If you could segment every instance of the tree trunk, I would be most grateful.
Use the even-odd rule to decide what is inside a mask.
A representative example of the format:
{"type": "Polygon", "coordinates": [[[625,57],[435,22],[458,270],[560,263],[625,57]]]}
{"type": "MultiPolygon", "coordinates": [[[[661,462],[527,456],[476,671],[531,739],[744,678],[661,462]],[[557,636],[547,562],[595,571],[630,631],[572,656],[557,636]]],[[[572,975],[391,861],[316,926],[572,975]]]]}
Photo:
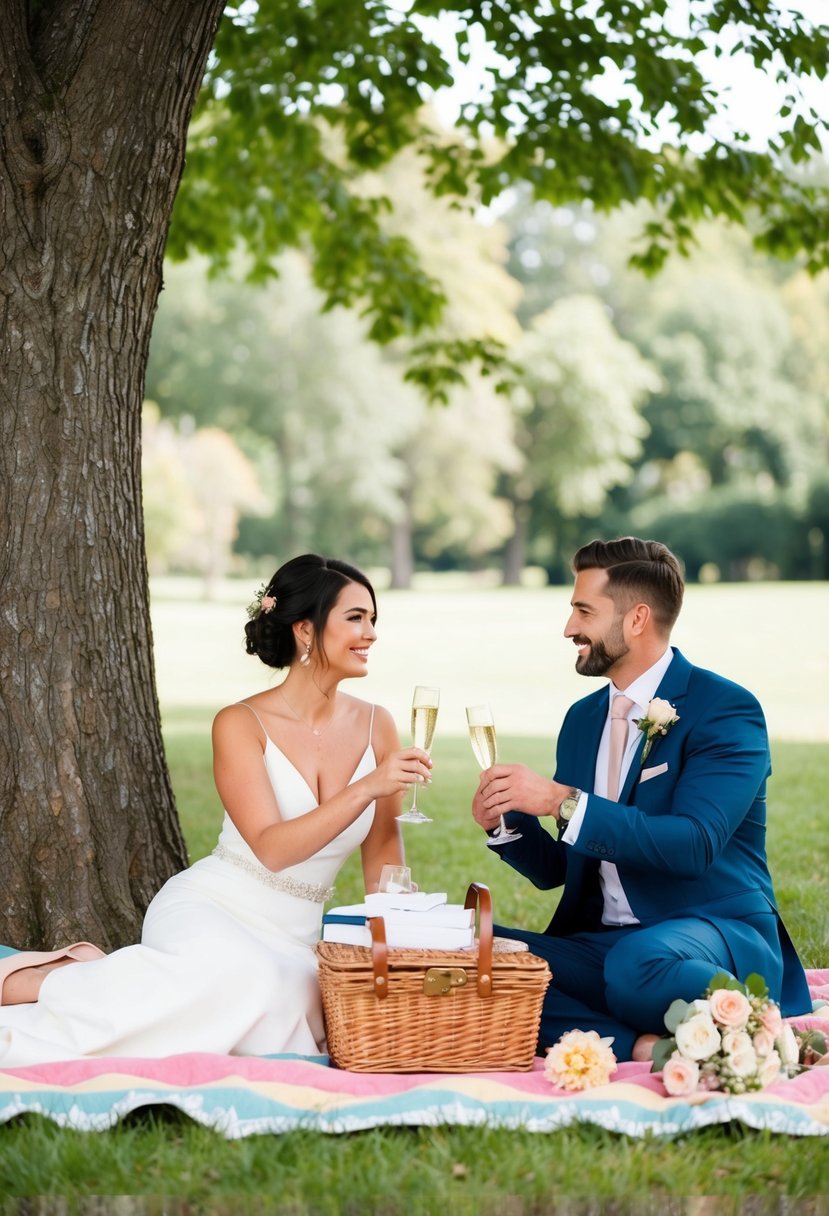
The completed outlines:
{"type": "Polygon", "coordinates": [[[407,590],[411,588],[415,564],[414,557],[413,526],[413,486],[411,469],[407,466],[407,475],[405,484],[401,487],[400,496],[403,510],[401,518],[392,522],[390,532],[390,588],[397,590],[407,590]]]}
{"type": "Polygon", "coordinates": [[[414,563],[411,521],[407,517],[397,521],[393,522],[391,526],[390,585],[391,589],[400,590],[407,590],[411,588],[414,569],[414,563]]]}
{"type": "Polygon", "coordinates": [[[183,159],[188,122],[224,0],[55,0],[37,5],[21,0],[0,0],[0,547],[0,940],[19,947],[49,946],[86,937],[112,947],[136,939],[145,907],[163,880],[187,861],[164,757],[153,666],[140,485],[140,415],[151,326],[161,282],[163,250],[183,159]]]}
{"type": "Polygon", "coordinates": [[[507,586],[520,586],[522,572],[526,563],[526,542],[530,504],[514,498],[512,502],[513,526],[513,531],[507,543],[504,555],[502,575],[502,585],[507,586]]]}

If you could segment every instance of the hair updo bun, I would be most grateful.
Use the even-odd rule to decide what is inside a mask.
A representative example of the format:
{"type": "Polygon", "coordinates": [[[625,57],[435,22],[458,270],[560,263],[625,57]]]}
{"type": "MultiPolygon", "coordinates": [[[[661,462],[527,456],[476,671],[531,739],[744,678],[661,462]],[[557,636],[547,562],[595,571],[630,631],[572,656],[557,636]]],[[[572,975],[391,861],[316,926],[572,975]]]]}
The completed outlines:
{"type": "Polygon", "coordinates": [[[313,624],[315,638],[321,638],[328,616],[342,589],[350,583],[359,583],[369,592],[376,615],[376,597],[370,582],[361,571],[347,563],[313,554],[306,554],[290,560],[278,569],[257,599],[259,603],[254,616],[245,624],[246,653],[258,656],[263,663],[277,669],[289,666],[296,656],[296,644],[292,627],[297,621],[308,620],[313,624]],[[274,605],[261,605],[270,598],[274,605]]]}

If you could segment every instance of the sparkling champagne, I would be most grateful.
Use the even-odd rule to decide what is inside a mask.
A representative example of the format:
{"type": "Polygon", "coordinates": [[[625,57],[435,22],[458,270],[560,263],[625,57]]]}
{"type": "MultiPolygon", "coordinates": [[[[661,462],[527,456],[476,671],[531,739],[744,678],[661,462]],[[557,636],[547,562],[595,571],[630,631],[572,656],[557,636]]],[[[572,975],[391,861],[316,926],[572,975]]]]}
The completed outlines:
{"type": "Polygon", "coordinates": [[[422,705],[416,704],[412,706],[411,725],[411,730],[414,746],[422,749],[428,752],[430,750],[437,720],[438,708],[434,705],[422,705]]]}
{"type": "Polygon", "coordinates": [[[496,731],[494,725],[483,725],[473,724],[468,727],[473,752],[481,768],[485,769],[496,763],[497,755],[496,731]]]}

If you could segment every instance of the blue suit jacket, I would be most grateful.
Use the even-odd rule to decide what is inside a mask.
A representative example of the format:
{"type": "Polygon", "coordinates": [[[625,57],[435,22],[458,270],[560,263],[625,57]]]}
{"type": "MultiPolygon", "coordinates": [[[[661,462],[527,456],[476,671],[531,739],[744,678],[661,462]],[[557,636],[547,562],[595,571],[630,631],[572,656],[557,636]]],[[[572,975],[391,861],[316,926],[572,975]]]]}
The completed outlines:
{"type": "MultiPolygon", "coordinates": [[[[812,1008],[803,969],[778,913],[766,858],[766,780],[771,770],[768,738],[761,706],[746,689],[691,664],[677,650],[655,695],[674,704],[680,720],[663,736],[657,736],[645,764],[640,763],[644,736],[632,761],[618,803],[590,794],[577,842],[571,845],[554,838],[535,817],[511,811],[509,819],[523,832],[523,839],[499,850],[503,859],[541,888],[565,887],[547,933],[563,935],[601,928],[602,898],[598,878],[599,861],[614,862],[634,915],[644,925],[690,915],[715,923],[727,939],[739,979],[754,971],[764,976],[785,1014],[802,1013],[812,1008]]],[[[555,780],[589,791],[593,788],[597,752],[607,713],[608,690],[604,687],[570,707],[558,739],[555,780]]]]}

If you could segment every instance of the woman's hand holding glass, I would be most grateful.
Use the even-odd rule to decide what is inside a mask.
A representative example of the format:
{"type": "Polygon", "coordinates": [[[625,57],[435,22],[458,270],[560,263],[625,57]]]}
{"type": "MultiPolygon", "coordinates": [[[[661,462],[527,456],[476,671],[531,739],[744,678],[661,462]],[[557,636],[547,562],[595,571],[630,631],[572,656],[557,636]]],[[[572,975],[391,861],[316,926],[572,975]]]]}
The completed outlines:
{"type": "Polygon", "coordinates": [[[431,758],[422,748],[411,747],[389,754],[369,776],[373,785],[375,798],[389,797],[406,793],[410,788],[429,781],[431,772],[431,758]]]}
{"type": "MultiPolygon", "coordinates": [[[[429,754],[436,726],[440,696],[438,687],[416,686],[413,695],[411,717],[411,728],[414,746],[429,754]]],[[[417,808],[417,783],[413,789],[413,798],[411,808],[397,817],[400,821],[410,823],[427,823],[433,821],[417,808]]]]}

